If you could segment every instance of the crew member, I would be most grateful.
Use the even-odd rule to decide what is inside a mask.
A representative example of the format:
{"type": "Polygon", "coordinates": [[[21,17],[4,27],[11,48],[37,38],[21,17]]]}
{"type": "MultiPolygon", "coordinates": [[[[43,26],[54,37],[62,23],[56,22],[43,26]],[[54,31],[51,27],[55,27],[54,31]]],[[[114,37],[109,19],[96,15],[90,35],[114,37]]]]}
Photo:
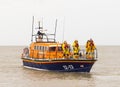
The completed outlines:
{"type": "Polygon", "coordinates": [[[63,45],[62,43],[63,55],[65,57],[69,57],[70,51],[69,45],[68,45],[66,41],[64,41],[63,45]]]}
{"type": "Polygon", "coordinates": [[[94,58],[94,51],[96,48],[96,47],[92,39],[88,40],[90,41],[88,49],[88,52],[91,58],[94,58]]]}
{"type": "Polygon", "coordinates": [[[78,41],[79,40],[75,40],[73,43],[72,48],[73,46],[73,54],[75,55],[79,55],[80,47],[78,41]]]}
{"type": "Polygon", "coordinates": [[[37,33],[38,35],[38,37],[42,39],[43,38],[43,34],[39,29],[37,33]]]}
{"type": "Polygon", "coordinates": [[[89,52],[90,44],[90,40],[88,40],[86,44],[86,56],[89,52]]]}
{"type": "Polygon", "coordinates": [[[90,48],[90,52],[92,52],[93,53],[96,48],[96,45],[95,47],[94,43],[92,39],[90,39],[90,45],[89,43],[90,48]]]}

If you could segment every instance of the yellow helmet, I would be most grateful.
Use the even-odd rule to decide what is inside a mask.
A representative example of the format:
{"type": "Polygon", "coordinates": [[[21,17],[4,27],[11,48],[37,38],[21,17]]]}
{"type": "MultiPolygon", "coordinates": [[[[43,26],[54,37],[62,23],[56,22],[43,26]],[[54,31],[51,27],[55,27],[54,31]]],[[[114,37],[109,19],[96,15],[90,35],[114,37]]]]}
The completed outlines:
{"type": "Polygon", "coordinates": [[[67,41],[64,41],[64,44],[67,44],[67,41]]]}
{"type": "Polygon", "coordinates": [[[73,41],[76,43],[79,41],[77,40],[73,41]]]}

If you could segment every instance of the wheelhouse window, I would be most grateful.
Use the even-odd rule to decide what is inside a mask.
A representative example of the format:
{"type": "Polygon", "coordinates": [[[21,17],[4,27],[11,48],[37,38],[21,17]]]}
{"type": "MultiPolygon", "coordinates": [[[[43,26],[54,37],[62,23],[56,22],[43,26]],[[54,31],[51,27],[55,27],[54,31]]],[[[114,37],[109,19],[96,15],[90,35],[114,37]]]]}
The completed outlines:
{"type": "Polygon", "coordinates": [[[44,51],[48,51],[48,47],[44,47],[44,51]]]}
{"type": "Polygon", "coordinates": [[[58,51],[63,51],[62,48],[63,47],[58,47],[58,51]]]}
{"type": "Polygon", "coordinates": [[[37,46],[34,46],[34,50],[36,50],[37,46]]]}
{"type": "Polygon", "coordinates": [[[56,51],[56,47],[49,47],[49,51],[56,51]]]}
{"type": "Polygon", "coordinates": [[[39,46],[37,46],[37,50],[39,50],[39,46]]]}
{"type": "Polygon", "coordinates": [[[44,47],[42,45],[40,49],[42,52],[44,49],[44,47]]]}
{"type": "Polygon", "coordinates": [[[46,47],[42,46],[34,46],[34,50],[36,50],[43,51],[45,47],[47,49],[46,47]]]}
{"type": "Polygon", "coordinates": [[[40,46],[39,49],[40,50],[43,48],[40,46]]]}

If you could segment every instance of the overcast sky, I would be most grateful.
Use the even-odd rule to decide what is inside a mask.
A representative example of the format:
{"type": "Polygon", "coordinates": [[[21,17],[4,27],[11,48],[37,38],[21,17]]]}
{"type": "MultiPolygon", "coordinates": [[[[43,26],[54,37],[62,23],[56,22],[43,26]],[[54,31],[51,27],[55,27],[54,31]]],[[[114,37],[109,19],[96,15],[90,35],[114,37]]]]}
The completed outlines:
{"type": "Polygon", "coordinates": [[[92,38],[94,41],[96,45],[120,45],[120,0],[0,0],[0,45],[29,45],[31,40],[32,16],[34,16],[37,21],[40,17],[40,21],[43,18],[44,28],[51,32],[55,31],[54,30],[54,26],[55,18],[59,19],[58,20],[57,33],[57,41],[61,41],[65,40],[71,43],[76,39],[79,40],[80,45],[84,45],[88,39],[92,38]],[[38,19],[36,18],[39,17],[38,19]]]}

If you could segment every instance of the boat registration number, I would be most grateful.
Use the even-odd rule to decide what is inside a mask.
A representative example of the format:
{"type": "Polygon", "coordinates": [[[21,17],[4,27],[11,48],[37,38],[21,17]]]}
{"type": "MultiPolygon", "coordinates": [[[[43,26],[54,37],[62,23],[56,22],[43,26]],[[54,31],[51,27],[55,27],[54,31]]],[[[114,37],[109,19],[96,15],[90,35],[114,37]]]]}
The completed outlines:
{"type": "Polygon", "coordinates": [[[63,65],[63,68],[66,70],[70,70],[74,69],[74,66],[72,65],[63,65]]]}

